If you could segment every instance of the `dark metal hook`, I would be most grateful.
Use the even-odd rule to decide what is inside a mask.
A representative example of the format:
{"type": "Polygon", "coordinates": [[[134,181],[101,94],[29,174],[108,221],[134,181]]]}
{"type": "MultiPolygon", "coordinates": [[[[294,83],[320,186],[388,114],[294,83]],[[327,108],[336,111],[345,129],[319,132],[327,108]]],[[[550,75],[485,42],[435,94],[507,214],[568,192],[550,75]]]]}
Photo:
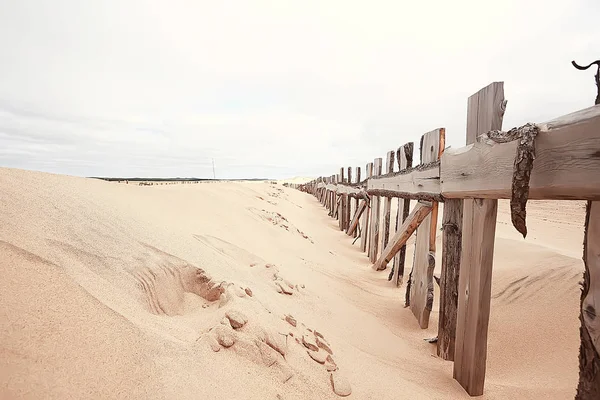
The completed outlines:
{"type": "Polygon", "coordinates": [[[597,60],[586,66],[583,66],[579,65],[574,61],[572,61],[572,65],[579,70],[586,70],[592,66],[592,65],[596,65],[598,67],[597,71],[595,75],[595,80],[597,88],[597,94],[595,102],[596,105],[600,104],[600,60],[597,60]]]}

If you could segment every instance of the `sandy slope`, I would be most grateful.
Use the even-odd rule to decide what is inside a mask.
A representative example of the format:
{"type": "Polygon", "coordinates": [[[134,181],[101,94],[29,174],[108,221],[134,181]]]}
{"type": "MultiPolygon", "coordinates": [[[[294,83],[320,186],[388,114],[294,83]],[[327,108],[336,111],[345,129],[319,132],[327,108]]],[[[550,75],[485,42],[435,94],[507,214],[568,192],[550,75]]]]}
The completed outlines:
{"type": "MultiPolygon", "coordinates": [[[[372,271],[366,258],[337,227],[313,197],[281,186],[262,183],[213,183],[146,187],[9,169],[0,169],[0,398],[37,398],[276,399],[335,398],[326,367],[312,360],[296,338],[316,338],[309,329],[321,332],[329,344],[340,374],[351,383],[353,399],[451,399],[468,398],[452,377],[452,365],[433,356],[435,348],[422,339],[436,335],[437,303],[428,330],[421,331],[409,310],[403,308],[404,289],[393,289],[383,274],[372,271]],[[249,322],[236,331],[222,323],[225,313],[241,312],[249,322]],[[224,344],[232,337],[236,344],[228,348],[215,344],[218,336],[224,344]],[[282,318],[290,313],[298,321],[295,328],[282,318]],[[278,293],[282,287],[293,295],[278,293]]],[[[583,210],[581,203],[553,203],[530,203],[529,212],[530,237],[525,241],[511,228],[506,202],[501,202],[497,236],[486,392],[486,399],[572,397],[577,379],[577,314],[583,210]]]]}

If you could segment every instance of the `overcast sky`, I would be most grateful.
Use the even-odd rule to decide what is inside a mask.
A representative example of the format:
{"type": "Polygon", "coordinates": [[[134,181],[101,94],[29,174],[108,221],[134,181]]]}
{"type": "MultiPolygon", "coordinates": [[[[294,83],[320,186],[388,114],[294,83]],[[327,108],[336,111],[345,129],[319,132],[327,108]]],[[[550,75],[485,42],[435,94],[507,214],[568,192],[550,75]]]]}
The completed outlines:
{"type": "Polygon", "coordinates": [[[467,97],[492,81],[504,81],[508,105],[503,124],[506,129],[529,122],[541,122],[594,104],[593,71],[575,71],[570,60],[587,63],[600,58],[599,0],[392,1],[284,1],[49,0],[0,0],[0,166],[84,176],[181,176],[212,177],[212,158],[219,178],[317,176],[334,174],[342,166],[361,166],[410,140],[418,144],[421,134],[438,127],[446,127],[447,144],[456,147],[464,145],[467,97]]]}

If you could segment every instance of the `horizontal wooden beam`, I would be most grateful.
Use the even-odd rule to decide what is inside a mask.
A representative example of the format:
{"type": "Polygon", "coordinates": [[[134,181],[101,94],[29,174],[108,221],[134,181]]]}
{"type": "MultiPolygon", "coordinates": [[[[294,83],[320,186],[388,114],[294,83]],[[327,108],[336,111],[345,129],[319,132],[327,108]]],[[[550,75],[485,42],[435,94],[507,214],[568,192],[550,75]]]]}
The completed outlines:
{"type": "MultiPolygon", "coordinates": [[[[535,142],[536,157],[534,161],[530,180],[529,199],[557,199],[600,200],[600,104],[541,124],[535,124],[539,129],[535,142]]],[[[441,193],[444,198],[510,198],[514,163],[518,140],[506,143],[495,143],[482,134],[476,143],[456,150],[447,149],[441,159],[441,193]]]]}
{"type": "Polygon", "coordinates": [[[427,216],[432,211],[432,203],[425,204],[421,202],[418,202],[413,210],[398,230],[391,239],[378,260],[374,263],[373,268],[378,271],[384,269],[394,256],[402,247],[407,241],[419,225],[427,216]]]}
{"type": "Polygon", "coordinates": [[[384,175],[377,178],[372,178],[367,181],[367,193],[370,194],[388,197],[399,197],[415,199],[441,200],[440,173],[440,164],[436,162],[405,170],[397,173],[384,175]]]}
{"type": "MultiPolygon", "coordinates": [[[[441,163],[421,166],[398,173],[383,175],[376,178],[370,178],[356,186],[317,183],[317,188],[324,187],[339,194],[347,194],[361,197],[364,191],[371,196],[396,197],[421,200],[441,201],[445,198],[488,198],[492,199],[511,198],[513,168],[518,140],[506,143],[495,143],[485,133],[474,144],[458,149],[446,149],[441,158],[441,163]]],[[[535,142],[536,156],[530,178],[529,199],[582,200],[600,200],[600,104],[544,123],[535,124],[539,130],[535,142]]]]}

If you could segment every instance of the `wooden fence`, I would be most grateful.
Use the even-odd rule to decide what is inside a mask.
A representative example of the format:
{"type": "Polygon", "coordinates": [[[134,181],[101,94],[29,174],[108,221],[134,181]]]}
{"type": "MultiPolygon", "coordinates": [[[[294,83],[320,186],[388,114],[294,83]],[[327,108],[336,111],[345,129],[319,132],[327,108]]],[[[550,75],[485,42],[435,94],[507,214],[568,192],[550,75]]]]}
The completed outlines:
{"type": "Polygon", "coordinates": [[[291,186],[314,195],[339,222],[339,228],[355,238],[360,233],[360,247],[368,256],[375,270],[382,271],[392,262],[391,278],[399,286],[403,281],[407,239],[416,231],[416,243],[412,270],[407,281],[406,301],[421,327],[427,329],[433,304],[438,202],[443,202],[439,324],[438,329],[437,354],[444,359],[454,361],[454,377],[471,396],[483,395],[486,364],[488,326],[490,310],[492,268],[498,199],[511,199],[513,225],[526,236],[525,203],[529,199],[589,200],[584,242],[588,244],[584,260],[591,281],[584,300],[582,295],[582,326],[586,323],[597,358],[600,351],[600,319],[596,318],[594,305],[600,303],[600,206],[593,208],[600,199],[600,106],[594,106],[541,124],[530,124],[504,132],[500,131],[506,104],[502,82],[494,82],[468,98],[466,147],[457,149],[445,148],[445,128],[436,129],[421,136],[419,148],[420,163],[413,167],[413,143],[407,143],[388,153],[384,165],[380,157],[365,166],[365,179],[361,181],[361,168],[357,167],[352,180],[352,168],[341,168],[339,174],[319,178],[305,184],[291,186]],[[391,216],[391,201],[398,201],[397,215],[391,216]],[[409,214],[411,200],[418,201],[409,214]],[[396,160],[399,171],[393,172],[396,160]],[[380,220],[381,206],[385,212],[380,220]]]}

